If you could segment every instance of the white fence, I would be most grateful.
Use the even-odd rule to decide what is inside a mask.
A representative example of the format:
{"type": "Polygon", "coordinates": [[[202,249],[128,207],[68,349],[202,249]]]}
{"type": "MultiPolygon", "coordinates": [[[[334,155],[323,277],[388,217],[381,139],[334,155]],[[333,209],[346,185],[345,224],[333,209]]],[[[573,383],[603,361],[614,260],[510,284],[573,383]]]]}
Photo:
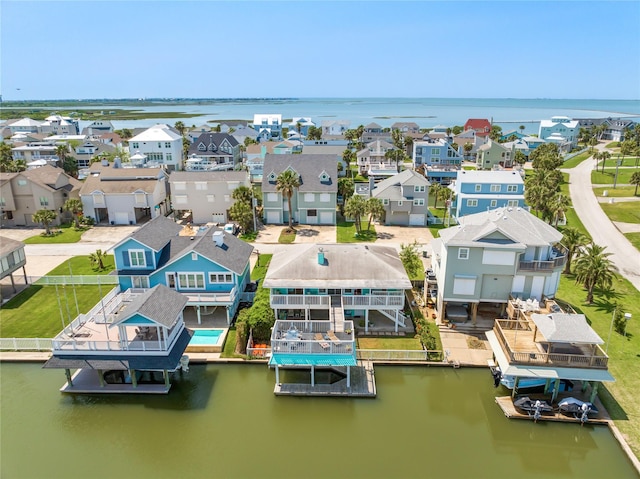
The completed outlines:
{"type": "Polygon", "coordinates": [[[0,338],[0,351],[52,351],[52,338],[0,338]]]}
{"type": "Polygon", "coordinates": [[[108,275],[74,275],[72,276],[53,276],[33,277],[29,277],[28,280],[31,284],[44,285],[69,285],[73,284],[78,285],[113,285],[118,284],[118,276],[108,275]]]}

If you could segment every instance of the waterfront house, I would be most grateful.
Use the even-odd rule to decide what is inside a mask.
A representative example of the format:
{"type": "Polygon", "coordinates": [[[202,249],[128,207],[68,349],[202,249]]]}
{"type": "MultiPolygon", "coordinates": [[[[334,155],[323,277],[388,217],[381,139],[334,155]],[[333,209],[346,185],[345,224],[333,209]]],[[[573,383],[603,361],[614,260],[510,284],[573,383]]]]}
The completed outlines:
{"type": "Polygon", "coordinates": [[[444,185],[450,184],[455,178],[463,160],[462,156],[448,142],[443,139],[429,139],[413,142],[413,152],[412,157],[414,169],[421,168],[424,172],[430,182],[437,182],[444,185]]]}
{"type": "Polygon", "coordinates": [[[411,289],[411,283],[396,250],[390,247],[360,244],[296,244],[276,250],[273,256],[263,283],[264,287],[270,290],[270,304],[275,312],[276,319],[320,320],[332,322],[339,332],[345,319],[363,318],[363,327],[368,331],[371,312],[375,312],[376,320],[386,322],[397,331],[399,326],[405,326],[407,320],[402,313],[405,301],[405,290],[411,289]]]}
{"type": "Polygon", "coordinates": [[[512,386],[514,396],[522,379],[537,379],[545,384],[545,393],[552,392],[552,401],[556,400],[559,391],[561,380],[578,381],[582,382],[584,392],[587,383],[591,383],[590,402],[594,402],[600,382],[611,382],[615,380],[608,370],[608,356],[601,346],[604,342],[591,327],[583,314],[567,313],[553,300],[527,301],[513,297],[509,299],[506,311],[506,318],[496,319],[493,330],[485,332],[504,383],[512,386]]]}
{"type": "Polygon", "coordinates": [[[349,129],[350,124],[350,120],[323,120],[321,124],[322,132],[322,137],[329,136],[342,136],[347,129],[349,129]]]}
{"type": "Polygon", "coordinates": [[[104,222],[113,225],[133,225],[168,213],[169,207],[167,181],[167,176],[164,168],[122,168],[118,162],[111,164],[104,160],[89,166],[87,177],[80,190],[80,198],[83,204],[84,215],[93,218],[96,223],[104,222]]]}
{"type": "Polygon", "coordinates": [[[404,134],[408,134],[411,133],[415,134],[419,133],[420,128],[418,124],[414,122],[396,122],[391,125],[391,131],[398,130],[404,134]]]}
{"type": "Polygon", "coordinates": [[[218,308],[224,313],[227,324],[231,324],[242,295],[250,280],[249,258],[254,247],[215,226],[182,226],[163,216],[158,216],[114,246],[115,265],[121,290],[145,290],[161,284],[184,295],[187,299],[186,305],[195,307],[199,324],[202,310],[209,315],[208,308],[218,308]]]}
{"type": "Polygon", "coordinates": [[[293,170],[299,177],[300,186],[296,188],[291,199],[292,221],[304,224],[336,224],[337,186],[337,163],[335,155],[312,155],[306,154],[284,155],[267,154],[264,161],[262,185],[264,220],[266,224],[281,224],[289,222],[289,213],[288,200],[276,189],[277,177],[286,170],[293,170]]]}
{"type": "Polygon", "coordinates": [[[282,114],[254,114],[253,123],[253,128],[258,134],[259,141],[282,140],[282,114]]]}
{"type": "Polygon", "coordinates": [[[7,127],[12,135],[23,132],[30,133],[40,133],[39,128],[42,123],[41,121],[31,119],[31,118],[26,117],[21,119],[11,121],[10,124],[8,121],[7,127]]]}
{"type": "Polygon", "coordinates": [[[428,200],[430,183],[424,176],[413,170],[405,170],[380,182],[374,187],[370,183],[371,196],[380,199],[384,206],[385,212],[384,225],[414,226],[425,226],[427,222],[428,200]]]}
{"type": "Polygon", "coordinates": [[[183,149],[182,136],[168,125],[164,124],[157,124],[132,137],[129,141],[129,149],[131,157],[137,154],[145,155],[146,159],[146,166],[162,166],[171,171],[183,169],[183,149]]]}
{"type": "Polygon", "coordinates": [[[64,204],[68,199],[79,198],[81,182],[66,174],[62,169],[49,165],[45,165],[40,167],[12,173],[4,172],[0,173],[0,215],[2,227],[13,226],[38,226],[39,224],[33,221],[33,215],[39,210],[46,209],[56,212],[56,217],[52,224],[58,225],[71,220],[71,213],[63,209],[64,204]]]}
{"type": "Polygon", "coordinates": [[[114,127],[110,120],[96,120],[92,122],[86,127],[82,129],[82,133],[89,135],[99,135],[103,133],[110,133],[114,132],[114,127]]]}
{"type": "Polygon", "coordinates": [[[437,282],[437,307],[440,320],[449,314],[448,305],[459,311],[462,307],[474,321],[479,303],[490,303],[504,308],[510,296],[540,301],[543,295],[550,298],[556,294],[560,279],[560,274],[566,262],[566,248],[560,244],[563,234],[521,207],[502,207],[496,209],[460,217],[458,226],[440,230],[440,237],[432,242],[433,257],[432,266],[437,282]]]}
{"type": "Polygon", "coordinates": [[[46,117],[43,123],[42,121],[38,127],[38,132],[53,135],[65,134],[68,135],[79,135],[79,120],[54,114],[46,117]]]}
{"type": "Polygon", "coordinates": [[[479,170],[489,170],[500,167],[504,167],[508,168],[513,166],[513,160],[514,152],[512,148],[507,148],[503,145],[488,138],[487,142],[478,148],[476,156],[476,165],[479,170]]]}
{"type": "Polygon", "coordinates": [[[501,207],[525,207],[524,192],[524,181],[519,171],[475,171],[459,170],[453,189],[455,196],[454,203],[452,204],[453,214],[456,218],[501,207]]]}
{"type": "Polygon", "coordinates": [[[188,212],[193,224],[205,224],[210,222],[223,224],[229,221],[228,211],[235,202],[232,196],[235,189],[241,186],[250,188],[249,175],[246,171],[185,171],[181,172],[172,172],[169,178],[173,210],[179,218],[182,212],[188,212]]]}
{"type": "Polygon", "coordinates": [[[491,131],[492,126],[490,121],[487,119],[468,119],[465,123],[463,127],[463,131],[467,131],[472,130],[476,132],[476,136],[484,138],[488,137],[491,131]]]}
{"type": "Polygon", "coordinates": [[[540,139],[558,144],[561,150],[568,151],[577,144],[577,138],[579,131],[579,121],[563,116],[555,116],[548,120],[541,120],[540,123],[538,136],[540,139]]]}
{"type": "Polygon", "coordinates": [[[395,149],[394,145],[386,141],[378,140],[365,144],[365,148],[356,153],[356,162],[359,174],[363,175],[384,176],[391,176],[398,172],[398,166],[391,160],[386,157],[387,152],[395,149]]]}
{"type": "Polygon", "coordinates": [[[625,131],[634,127],[635,123],[631,120],[621,119],[616,119],[608,118],[605,122],[607,126],[602,136],[602,139],[605,140],[623,142],[625,139],[625,131]]]}
{"type": "Polygon", "coordinates": [[[191,336],[184,324],[183,310],[188,298],[162,285],[157,285],[145,291],[121,291],[116,287],[88,313],[79,315],[52,340],[52,357],[45,363],[44,368],[65,369],[67,380],[61,391],[68,393],[168,393],[170,386],[169,372],[177,369],[191,336]],[[162,371],[163,381],[159,384],[146,384],[155,371],[162,371]],[[78,369],[72,377],[71,369],[78,369]]]}
{"type": "Polygon", "coordinates": [[[240,145],[234,137],[226,133],[218,133],[206,132],[200,134],[189,147],[188,154],[188,158],[185,163],[185,169],[189,171],[204,171],[229,170],[233,168],[242,161],[242,153],[240,149],[240,145]]]}
{"type": "Polygon", "coordinates": [[[10,277],[11,285],[14,293],[17,292],[14,280],[13,273],[22,267],[22,271],[24,278],[25,286],[28,282],[25,268],[26,262],[26,258],[24,250],[25,245],[23,242],[0,236],[0,279],[3,279],[8,276],[10,277]]]}
{"type": "Polygon", "coordinates": [[[308,131],[311,126],[315,127],[316,126],[310,117],[293,117],[291,122],[288,123],[287,127],[290,132],[295,132],[304,137],[308,136],[308,131]]]}

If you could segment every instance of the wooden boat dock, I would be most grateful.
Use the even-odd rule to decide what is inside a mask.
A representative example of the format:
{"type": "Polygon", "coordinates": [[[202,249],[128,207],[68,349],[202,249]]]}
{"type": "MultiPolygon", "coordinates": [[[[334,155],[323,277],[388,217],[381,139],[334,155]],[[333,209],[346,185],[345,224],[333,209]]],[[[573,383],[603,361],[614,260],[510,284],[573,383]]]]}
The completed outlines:
{"type": "MultiPolygon", "coordinates": [[[[307,396],[330,397],[350,397],[375,398],[377,394],[376,390],[375,375],[372,361],[358,361],[358,366],[351,367],[350,381],[351,385],[347,389],[347,382],[345,378],[332,384],[316,384],[312,386],[310,383],[284,383],[276,384],[274,390],[274,394],[278,396],[307,396]]],[[[334,368],[337,370],[347,368],[334,368]]]]}
{"type": "MultiPolygon", "coordinates": [[[[496,397],[495,400],[502,410],[507,418],[514,419],[520,419],[533,420],[533,415],[517,409],[514,405],[514,399],[510,396],[496,397]]],[[[546,421],[570,423],[576,423],[581,424],[580,417],[575,417],[572,415],[567,415],[555,410],[553,413],[546,413],[542,414],[538,421],[546,421]]],[[[597,400],[595,405],[598,409],[598,414],[589,416],[587,424],[591,424],[608,425],[610,421],[609,415],[600,402],[597,400]]],[[[537,399],[548,401],[548,397],[540,394],[526,394],[534,401],[537,399]]],[[[581,399],[579,394],[564,393],[558,400],[559,401],[566,397],[575,397],[581,399]]]]}

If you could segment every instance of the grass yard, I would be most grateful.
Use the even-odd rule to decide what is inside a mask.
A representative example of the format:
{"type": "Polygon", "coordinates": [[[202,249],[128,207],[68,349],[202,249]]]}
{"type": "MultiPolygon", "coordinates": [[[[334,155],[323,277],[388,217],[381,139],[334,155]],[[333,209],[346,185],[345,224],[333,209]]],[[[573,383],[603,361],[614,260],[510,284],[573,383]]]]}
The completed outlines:
{"type": "MultiPolygon", "coordinates": [[[[78,314],[76,307],[76,297],[80,313],[86,313],[98,303],[101,298],[99,286],[57,286],[46,286],[32,285],[13,298],[1,308],[0,337],[7,338],[52,338],[63,329],[63,322],[66,327],[78,314]]],[[[112,288],[103,286],[100,291],[104,297],[112,288]]]]}
{"type": "Polygon", "coordinates": [[[259,254],[258,259],[255,266],[251,273],[251,281],[255,281],[258,279],[263,279],[266,275],[267,270],[270,262],[273,255],[271,254],[259,254]]]}
{"type": "MultiPolygon", "coordinates": [[[[582,286],[575,283],[573,276],[562,275],[559,288],[556,297],[572,305],[576,312],[584,314],[593,328],[606,343],[608,340],[612,317],[614,301],[618,301],[625,311],[631,313],[632,317],[627,326],[627,338],[613,330],[608,352],[610,359],[608,368],[617,381],[599,389],[599,396],[618,427],[626,438],[636,456],[640,456],[640,404],[637,400],[637,393],[640,388],[640,317],[640,293],[626,280],[622,278],[615,280],[612,293],[606,294],[597,291],[592,306],[585,303],[586,293],[582,286]]],[[[603,349],[607,349],[607,344],[602,344],[603,349]]]]}
{"type": "Polygon", "coordinates": [[[632,243],[632,244],[636,249],[640,250],[640,233],[627,233],[623,235],[632,243]]]}
{"type": "MultiPolygon", "coordinates": [[[[607,191],[607,196],[616,198],[619,197],[634,197],[635,186],[624,186],[622,187],[617,187],[614,189],[611,187],[598,187],[594,188],[594,194],[598,197],[603,197],[604,191],[607,191]]],[[[640,187],[639,189],[639,196],[640,194],[640,187]]]]}
{"type": "Polygon", "coordinates": [[[607,203],[599,204],[605,213],[612,221],[628,223],[640,223],[640,205],[636,202],[631,201],[629,202],[620,202],[611,204],[607,203]]]}
{"type": "Polygon", "coordinates": [[[612,142],[611,142],[605,145],[605,148],[609,149],[613,149],[620,148],[620,142],[616,141],[612,142]]]}
{"type": "Polygon", "coordinates": [[[592,156],[592,154],[587,151],[586,151],[575,156],[566,161],[562,164],[561,168],[566,169],[573,168],[577,166],[581,163],[588,158],[592,156]]]}
{"type": "Polygon", "coordinates": [[[445,227],[447,226],[440,224],[436,225],[432,225],[428,226],[429,231],[432,233],[434,239],[439,237],[439,230],[447,228],[445,227]]]}
{"type": "Polygon", "coordinates": [[[357,338],[357,349],[407,350],[423,350],[422,346],[418,338],[394,337],[368,338],[357,338]]]}
{"type": "Polygon", "coordinates": [[[364,218],[361,223],[363,228],[360,234],[356,236],[356,230],[355,223],[353,222],[342,221],[337,223],[337,243],[347,243],[370,242],[375,242],[377,238],[377,235],[374,224],[371,225],[369,230],[366,230],[367,222],[364,218]]]}
{"type": "Polygon", "coordinates": [[[24,240],[24,244],[49,244],[72,243],[76,243],[80,240],[83,233],[89,229],[89,227],[83,227],[79,230],[76,230],[72,224],[67,224],[59,227],[55,226],[50,227],[51,231],[59,231],[60,233],[53,236],[49,236],[37,235],[31,237],[24,240]]]}
{"type": "MultiPolygon", "coordinates": [[[[615,172],[616,168],[609,168],[605,167],[603,174],[601,170],[592,172],[591,175],[592,184],[614,184],[615,172]]],[[[618,171],[617,185],[629,184],[632,174],[637,171],[640,171],[640,169],[632,168],[619,168],[618,171]]]]}
{"type": "Polygon", "coordinates": [[[237,334],[235,327],[233,327],[228,330],[223,350],[220,355],[221,358],[229,358],[246,359],[246,355],[237,354],[235,353],[237,334]]]}
{"type": "Polygon", "coordinates": [[[66,261],[49,272],[46,276],[68,276],[72,274],[75,275],[100,275],[107,274],[115,269],[114,260],[113,255],[105,255],[103,258],[103,263],[106,269],[100,270],[93,266],[89,259],[89,256],[76,256],[66,261]]]}
{"type": "Polygon", "coordinates": [[[626,157],[622,160],[622,164],[619,166],[632,167],[639,167],[640,165],[640,157],[626,157]]]}
{"type": "Polygon", "coordinates": [[[280,234],[278,241],[278,243],[283,244],[290,244],[294,242],[296,237],[296,230],[292,228],[292,229],[287,228],[283,228],[280,234]]]}

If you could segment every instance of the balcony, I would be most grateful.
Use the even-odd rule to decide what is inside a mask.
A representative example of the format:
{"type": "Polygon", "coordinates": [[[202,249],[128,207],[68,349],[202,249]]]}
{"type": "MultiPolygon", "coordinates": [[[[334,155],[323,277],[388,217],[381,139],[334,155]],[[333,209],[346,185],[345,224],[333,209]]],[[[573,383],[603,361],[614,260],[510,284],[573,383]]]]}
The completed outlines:
{"type": "MultiPolygon", "coordinates": [[[[385,308],[389,307],[402,308],[404,304],[404,291],[388,292],[384,294],[356,295],[341,295],[342,306],[347,309],[358,308],[385,308]]],[[[331,295],[307,295],[293,294],[289,295],[277,294],[271,294],[270,299],[270,304],[273,309],[281,309],[294,308],[296,309],[309,307],[311,309],[329,309],[331,305],[331,295]]]]}
{"type": "Polygon", "coordinates": [[[593,344],[551,343],[545,341],[533,322],[525,319],[513,320],[507,320],[497,319],[493,329],[502,349],[510,364],[537,366],[581,368],[592,369],[608,369],[608,357],[599,345],[593,344]]]}
{"type": "Polygon", "coordinates": [[[518,267],[519,271],[540,271],[549,272],[562,267],[566,264],[567,256],[567,250],[563,246],[559,245],[551,250],[552,252],[548,260],[520,261],[518,267]]]}
{"type": "Polygon", "coordinates": [[[277,320],[274,326],[271,338],[272,355],[283,354],[311,354],[315,355],[319,354],[346,355],[353,356],[355,352],[355,335],[352,321],[344,321],[344,332],[334,331],[333,321],[303,321],[277,320]]]}

